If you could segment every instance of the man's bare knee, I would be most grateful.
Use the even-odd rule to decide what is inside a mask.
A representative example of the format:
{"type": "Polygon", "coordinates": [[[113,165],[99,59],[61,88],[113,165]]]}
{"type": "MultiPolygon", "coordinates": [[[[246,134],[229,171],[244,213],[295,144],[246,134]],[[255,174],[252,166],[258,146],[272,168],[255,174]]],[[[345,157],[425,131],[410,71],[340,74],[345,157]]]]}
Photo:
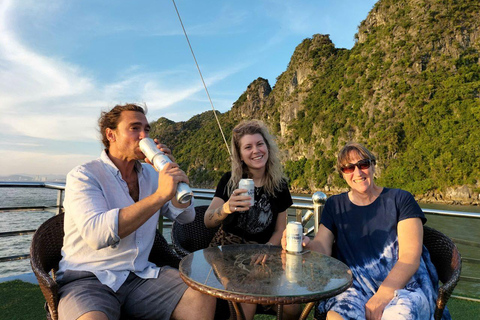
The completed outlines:
{"type": "Polygon", "coordinates": [[[79,317],[78,320],[108,320],[108,318],[103,312],[99,311],[93,311],[86,313],[79,317]]]}
{"type": "Polygon", "coordinates": [[[195,290],[188,288],[180,300],[172,315],[173,319],[181,320],[186,319],[195,319],[200,320],[213,319],[215,312],[216,302],[216,298],[207,295],[195,290]]]}

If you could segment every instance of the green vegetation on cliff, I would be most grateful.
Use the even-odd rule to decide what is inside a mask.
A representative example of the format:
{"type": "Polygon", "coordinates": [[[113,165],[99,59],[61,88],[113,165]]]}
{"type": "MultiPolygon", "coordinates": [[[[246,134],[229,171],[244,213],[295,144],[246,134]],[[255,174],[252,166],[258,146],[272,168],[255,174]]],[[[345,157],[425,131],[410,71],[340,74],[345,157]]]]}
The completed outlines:
{"type": "MultiPolygon", "coordinates": [[[[228,140],[231,130],[240,120],[250,118],[263,119],[277,137],[282,154],[282,161],[293,188],[309,190],[344,187],[344,183],[334,171],[335,156],[340,147],[350,140],[361,142],[374,151],[378,158],[378,178],[381,185],[403,188],[419,195],[430,191],[443,192],[450,187],[468,185],[477,199],[480,186],[480,47],[480,3],[476,0],[380,0],[358,28],[356,45],[350,50],[336,48],[327,35],[315,35],[297,46],[286,71],[278,77],[275,87],[271,89],[267,80],[260,78],[254,81],[233,105],[232,110],[218,116],[228,140]]],[[[195,186],[214,187],[222,173],[230,169],[228,155],[212,112],[206,112],[185,122],[174,123],[166,119],[159,119],[154,126],[153,134],[172,146],[178,161],[188,173],[195,186]]]]}

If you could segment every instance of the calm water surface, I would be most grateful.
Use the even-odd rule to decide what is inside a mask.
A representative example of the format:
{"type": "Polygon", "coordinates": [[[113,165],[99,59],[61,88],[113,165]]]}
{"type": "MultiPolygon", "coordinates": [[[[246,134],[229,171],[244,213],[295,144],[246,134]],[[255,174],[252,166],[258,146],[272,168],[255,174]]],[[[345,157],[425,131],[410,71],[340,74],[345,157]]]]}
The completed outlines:
{"type": "MultiPolygon", "coordinates": [[[[476,242],[477,246],[459,243],[457,245],[462,256],[480,260],[480,251],[478,245],[480,241],[480,219],[445,217],[433,215],[427,215],[427,225],[439,230],[455,240],[476,242]]],[[[57,197],[57,191],[43,188],[0,188],[0,207],[23,206],[55,206],[57,197]]],[[[0,232],[36,229],[44,221],[55,214],[55,209],[42,211],[25,211],[21,210],[9,211],[0,211],[0,232]]],[[[32,235],[10,237],[0,237],[0,257],[30,253],[29,249],[32,235]]],[[[31,271],[29,259],[0,263],[0,277],[6,277],[31,271]]],[[[480,298],[480,283],[461,281],[455,289],[455,294],[472,296],[480,298]]],[[[422,208],[474,212],[480,213],[480,206],[461,206],[430,204],[420,204],[422,208]]],[[[478,264],[464,262],[462,266],[462,276],[467,276],[480,278],[480,265],[478,264]]],[[[165,237],[170,242],[170,230],[168,229],[163,232],[165,237]]],[[[208,204],[206,200],[197,200],[195,205],[208,204]]],[[[288,212],[292,220],[295,213],[295,209],[288,212]]],[[[308,226],[314,223],[310,222],[308,226]]]]}

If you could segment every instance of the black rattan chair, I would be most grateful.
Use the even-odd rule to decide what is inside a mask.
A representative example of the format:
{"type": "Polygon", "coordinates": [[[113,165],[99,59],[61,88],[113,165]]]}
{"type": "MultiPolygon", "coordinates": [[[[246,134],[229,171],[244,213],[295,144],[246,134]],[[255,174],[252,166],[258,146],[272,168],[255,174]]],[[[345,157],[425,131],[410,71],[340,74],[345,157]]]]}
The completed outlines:
{"type": "Polygon", "coordinates": [[[180,224],[176,222],[173,222],[171,235],[172,239],[172,243],[175,250],[181,257],[183,257],[194,251],[207,248],[218,229],[219,228],[207,228],[204,223],[204,216],[208,206],[197,206],[195,209],[196,214],[193,222],[185,224],[180,224]]]}
{"type": "Polygon", "coordinates": [[[439,288],[434,318],[437,320],[441,319],[447,302],[460,278],[461,268],[462,265],[461,256],[456,246],[451,239],[442,233],[434,229],[424,225],[424,234],[423,241],[430,254],[431,260],[435,266],[440,280],[442,284],[439,288]]]}
{"type": "MultiPolygon", "coordinates": [[[[451,239],[442,233],[434,229],[424,225],[424,233],[423,242],[430,254],[431,260],[437,271],[439,279],[442,284],[439,288],[434,317],[435,320],[441,320],[446,304],[459,280],[461,271],[461,256],[456,246],[451,239]]],[[[315,308],[314,320],[322,320],[326,319],[326,314],[321,314],[318,310],[318,304],[315,308]]]]}
{"type": "MultiPolygon", "coordinates": [[[[57,309],[59,300],[58,293],[58,285],[55,280],[55,273],[58,269],[61,258],[61,249],[63,245],[64,229],[64,214],[62,213],[45,221],[37,230],[33,236],[30,251],[30,259],[31,265],[39,284],[41,290],[46,300],[45,307],[47,313],[46,316],[48,320],[58,320],[58,311],[57,309]]],[[[161,234],[157,233],[155,238],[153,247],[148,260],[160,266],[169,265],[177,268],[180,260],[178,256],[169,246],[167,242],[161,234]]]]}
{"type": "MultiPolygon", "coordinates": [[[[173,247],[179,256],[184,257],[190,253],[208,247],[215,234],[219,228],[207,228],[204,223],[204,216],[208,206],[195,206],[195,218],[193,222],[184,224],[173,222],[171,235],[173,247]]],[[[215,316],[215,320],[231,319],[235,319],[235,313],[233,305],[225,300],[217,299],[217,304],[215,316]],[[234,315],[231,318],[230,315],[234,315]]]]}
{"type": "MultiPolygon", "coordinates": [[[[207,228],[204,223],[204,215],[209,206],[197,206],[195,208],[196,214],[193,222],[185,224],[181,224],[174,222],[172,226],[172,230],[171,234],[173,247],[178,254],[183,257],[194,251],[206,248],[208,247],[219,227],[213,228],[207,228]]],[[[227,300],[217,299],[217,307],[215,315],[215,320],[226,319],[235,319],[235,310],[232,304],[225,301],[227,300]]],[[[272,315],[276,313],[273,308],[269,309],[258,305],[257,309],[257,313],[268,314],[272,315]]]]}

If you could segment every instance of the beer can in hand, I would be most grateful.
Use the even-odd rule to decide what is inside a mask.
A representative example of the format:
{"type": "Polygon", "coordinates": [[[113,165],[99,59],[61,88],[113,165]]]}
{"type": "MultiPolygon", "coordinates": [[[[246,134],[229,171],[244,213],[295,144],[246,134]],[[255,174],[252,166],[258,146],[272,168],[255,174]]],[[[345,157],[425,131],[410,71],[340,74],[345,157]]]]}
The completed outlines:
{"type": "Polygon", "coordinates": [[[250,202],[250,206],[253,206],[254,204],[254,188],[255,188],[253,179],[241,179],[239,183],[239,189],[247,189],[247,191],[248,192],[240,194],[243,196],[249,196],[251,197],[250,202]]]}
{"type": "Polygon", "coordinates": [[[287,224],[286,231],[286,243],[287,241],[286,250],[289,252],[298,253],[302,252],[303,229],[303,227],[301,223],[292,221],[287,224]]]}
{"type": "MultiPolygon", "coordinates": [[[[139,143],[139,147],[142,152],[146,156],[158,171],[161,171],[166,164],[172,162],[169,157],[158,149],[156,144],[153,139],[149,138],[143,138],[139,143]]],[[[177,185],[176,198],[178,202],[183,204],[188,203],[193,198],[193,193],[188,184],[180,181],[177,185]]]]}

